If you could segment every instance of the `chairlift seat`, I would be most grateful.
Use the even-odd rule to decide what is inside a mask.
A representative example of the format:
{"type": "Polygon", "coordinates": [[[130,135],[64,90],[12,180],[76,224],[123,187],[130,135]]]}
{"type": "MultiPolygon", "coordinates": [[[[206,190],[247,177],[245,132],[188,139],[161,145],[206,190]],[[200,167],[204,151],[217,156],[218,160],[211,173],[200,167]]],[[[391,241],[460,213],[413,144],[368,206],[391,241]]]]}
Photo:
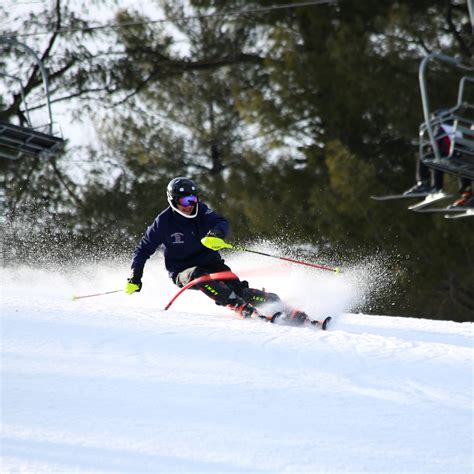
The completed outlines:
{"type": "Polygon", "coordinates": [[[474,181],[474,159],[470,159],[466,156],[460,157],[453,156],[450,158],[444,158],[438,159],[423,157],[422,161],[425,165],[429,167],[455,176],[467,178],[474,181]]]}
{"type": "MultiPolygon", "coordinates": [[[[473,130],[456,124],[449,136],[451,144],[448,155],[436,158],[433,149],[426,132],[426,124],[422,124],[420,128],[421,132],[420,153],[420,159],[428,167],[460,177],[465,177],[474,181],[474,149],[473,130]]],[[[435,147],[439,143],[436,140],[435,147]]],[[[441,137],[438,134],[437,140],[441,137]]]]}
{"type": "Polygon", "coordinates": [[[0,156],[4,158],[15,160],[24,155],[34,156],[38,157],[51,155],[57,152],[64,145],[64,139],[60,137],[44,133],[32,128],[19,126],[6,122],[0,121],[0,156]]]}

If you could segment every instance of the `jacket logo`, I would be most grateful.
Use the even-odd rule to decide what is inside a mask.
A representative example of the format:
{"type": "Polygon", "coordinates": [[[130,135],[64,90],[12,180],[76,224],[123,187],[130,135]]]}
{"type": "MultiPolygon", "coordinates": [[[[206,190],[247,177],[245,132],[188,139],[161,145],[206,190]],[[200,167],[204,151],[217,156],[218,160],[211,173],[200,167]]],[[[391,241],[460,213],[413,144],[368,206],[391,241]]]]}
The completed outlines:
{"type": "Polygon", "coordinates": [[[171,234],[172,242],[174,244],[180,244],[184,243],[184,239],[183,241],[184,234],[179,232],[173,234],[171,234]]]}

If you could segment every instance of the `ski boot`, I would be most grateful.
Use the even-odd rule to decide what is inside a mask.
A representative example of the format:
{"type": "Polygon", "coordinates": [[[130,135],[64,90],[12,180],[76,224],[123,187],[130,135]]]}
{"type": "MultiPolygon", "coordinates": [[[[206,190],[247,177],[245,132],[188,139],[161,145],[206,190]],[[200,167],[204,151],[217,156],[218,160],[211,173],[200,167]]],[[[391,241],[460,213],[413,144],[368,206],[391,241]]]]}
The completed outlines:
{"type": "Polygon", "coordinates": [[[235,311],[239,314],[244,318],[259,317],[265,319],[265,316],[261,315],[257,309],[249,303],[246,303],[242,298],[236,297],[229,301],[227,307],[235,311]]]}
{"type": "Polygon", "coordinates": [[[299,326],[303,325],[304,323],[308,323],[313,326],[318,327],[323,330],[326,330],[328,325],[332,318],[329,316],[321,320],[314,320],[309,318],[307,314],[301,311],[297,310],[290,310],[286,312],[280,311],[276,313],[272,316],[270,322],[278,324],[280,323],[284,325],[299,326]]]}
{"type": "Polygon", "coordinates": [[[437,189],[424,181],[418,181],[415,185],[403,193],[404,196],[422,197],[434,193],[441,191],[437,189]]]}
{"type": "Polygon", "coordinates": [[[461,194],[461,198],[457,200],[449,206],[448,205],[448,209],[452,209],[469,208],[474,207],[474,197],[472,191],[466,191],[461,194]]]}

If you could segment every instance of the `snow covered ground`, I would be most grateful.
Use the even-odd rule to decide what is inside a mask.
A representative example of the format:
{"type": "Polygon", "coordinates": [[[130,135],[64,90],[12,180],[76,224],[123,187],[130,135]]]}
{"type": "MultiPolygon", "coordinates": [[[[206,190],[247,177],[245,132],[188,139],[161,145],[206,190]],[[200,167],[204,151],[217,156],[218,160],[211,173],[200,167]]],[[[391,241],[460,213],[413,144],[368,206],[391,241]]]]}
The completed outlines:
{"type": "Polygon", "coordinates": [[[315,315],[332,313],[335,317],[329,331],[279,326],[257,321],[243,320],[215,305],[199,292],[186,291],[167,312],[161,311],[177,290],[167,279],[158,256],[148,263],[142,293],[129,296],[122,293],[72,301],[72,294],[84,294],[123,288],[128,269],[113,262],[57,272],[27,268],[2,269],[1,448],[1,472],[286,472],[471,473],[473,464],[473,324],[366,315],[349,313],[377,284],[354,270],[342,276],[272,264],[261,259],[231,260],[231,265],[258,287],[263,285],[315,315]]]}

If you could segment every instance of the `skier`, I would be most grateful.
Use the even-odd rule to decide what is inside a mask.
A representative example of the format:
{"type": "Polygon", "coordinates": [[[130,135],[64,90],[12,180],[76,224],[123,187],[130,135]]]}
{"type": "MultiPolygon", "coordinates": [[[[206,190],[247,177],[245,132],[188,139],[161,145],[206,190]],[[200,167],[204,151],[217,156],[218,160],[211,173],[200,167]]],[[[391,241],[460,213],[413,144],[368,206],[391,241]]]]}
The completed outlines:
{"type": "MultiPolygon", "coordinates": [[[[135,249],[131,265],[132,273],[124,290],[129,294],[139,292],[143,286],[141,280],[146,260],[156,251],[159,246],[163,247],[165,264],[171,279],[178,287],[182,287],[198,277],[217,272],[231,271],[217,251],[212,250],[206,246],[206,239],[225,238],[230,230],[228,221],[199,200],[199,189],[194,181],[185,177],[176,177],[170,181],[167,187],[167,198],[169,206],[156,217],[135,249]]],[[[277,309],[270,321],[275,322],[276,318],[282,317],[292,324],[303,324],[308,317],[304,312],[293,310],[283,303],[278,295],[249,287],[248,282],[242,281],[235,275],[235,279],[213,280],[198,284],[191,288],[201,290],[218,305],[226,306],[240,314],[243,318],[258,317],[268,319],[257,308],[269,303],[277,309]]]]}

